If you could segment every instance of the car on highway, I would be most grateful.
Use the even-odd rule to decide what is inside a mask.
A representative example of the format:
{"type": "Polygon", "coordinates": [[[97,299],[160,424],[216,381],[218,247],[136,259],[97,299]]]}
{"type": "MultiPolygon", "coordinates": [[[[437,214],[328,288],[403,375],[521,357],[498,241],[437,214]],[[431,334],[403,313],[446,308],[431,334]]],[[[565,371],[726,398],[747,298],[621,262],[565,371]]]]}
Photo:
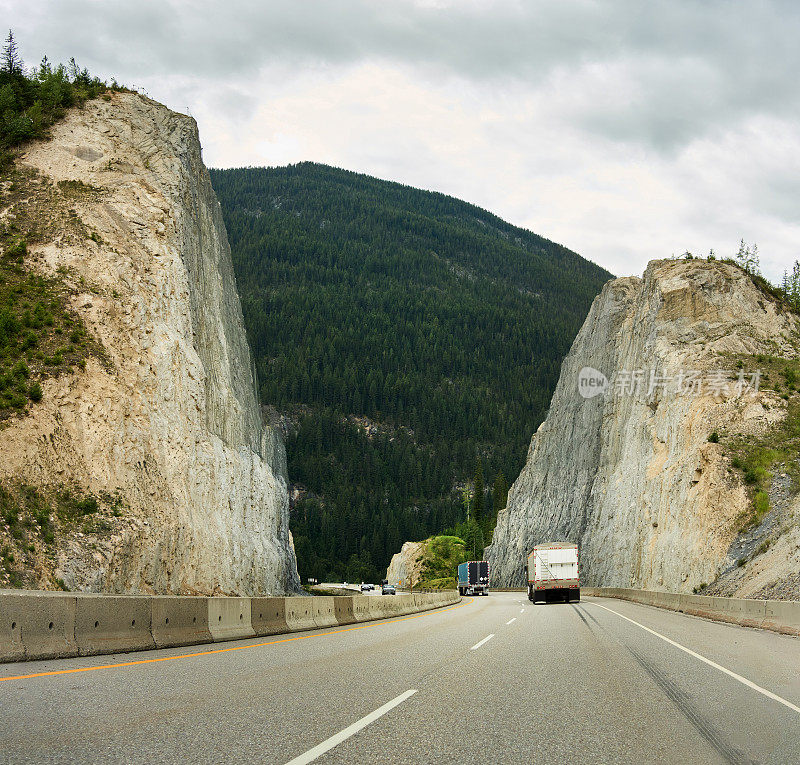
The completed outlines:
{"type": "Polygon", "coordinates": [[[396,595],[396,589],[394,585],[385,582],[382,586],[381,595],[396,595]]]}
{"type": "Polygon", "coordinates": [[[374,585],[372,584],[366,583],[362,583],[360,587],[361,591],[361,592],[370,591],[374,590],[374,585]]]}

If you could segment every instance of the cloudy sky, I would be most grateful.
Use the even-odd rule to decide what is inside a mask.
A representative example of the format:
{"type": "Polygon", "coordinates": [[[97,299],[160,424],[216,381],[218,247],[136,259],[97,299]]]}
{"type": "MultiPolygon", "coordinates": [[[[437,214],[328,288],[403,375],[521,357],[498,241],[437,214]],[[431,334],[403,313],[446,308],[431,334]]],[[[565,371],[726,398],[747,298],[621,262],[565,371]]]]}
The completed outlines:
{"type": "Polygon", "coordinates": [[[4,21],[13,28],[27,63],[75,58],[94,73],[140,88],[174,109],[191,113],[199,123],[206,163],[211,166],[274,165],[313,160],[451,194],[570,247],[619,275],[640,273],[648,260],[686,251],[732,256],[740,238],[758,243],[764,273],[775,281],[800,255],[800,2],[551,0],[313,0],[208,2],[204,0],[0,0],[4,21]]]}

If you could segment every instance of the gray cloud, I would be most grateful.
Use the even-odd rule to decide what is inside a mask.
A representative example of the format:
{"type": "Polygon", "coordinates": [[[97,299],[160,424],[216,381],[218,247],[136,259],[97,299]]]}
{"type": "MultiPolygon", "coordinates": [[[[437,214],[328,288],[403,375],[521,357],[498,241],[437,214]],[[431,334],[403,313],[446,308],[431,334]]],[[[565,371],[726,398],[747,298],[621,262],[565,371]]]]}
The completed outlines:
{"type": "MultiPolygon", "coordinates": [[[[95,2],[91,0],[64,0],[21,11],[19,27],[27,45],[67,56],[76,51],[95,69],[124,71],[135,80],[158,73],[217,79],[253,77],[264,66],[335,66],[372,60],[407,64],[475,80],[519,81],[533,87],[559,75],[564,87],[579,86],[588,77],[594,88],[583,102],[574,103],[572,116],[586,128],[618,141],[648,141],[655,146],[670,149],[691,139],[696,132],[756,110],[788,117],[800,111],[800,93],[793,76],[800,68],[800,46],[796,45],[800,3],[650,2],[632,0],[610,3],[565,0],[555,3],[511,2],[456,2],[437,6],[365,0],[312,0],[262,3],[248,2],[95,2]],[[613,78],[603,80],[602,71],[609,71],[630,85],[630,92],[620,93],[613,78]]],[[[23,2],[5,3],[12,19],[23,2]]]]}
{"type": "MultiPolygon", "coordinates": [[[[438,3],[403,0],[289,0],[285,2],[122,0],[52,0],[48,2],[0,1],[4,16],[15,30],[29,64],[46,52],[52,60],[65,60],[72,55],[94,72],[139,86],[178,109],[189,108],[199,121],[210,161],[219,164],[325,159],[366,171],[402,175],[402,180],[467,197],[568,244],[620,271],[628,271],[629,254],[647,242],[646,225],[662,238],[683,237],[679,251],[712,234],[694,212],[710,205],[727,225],[754,229],[730,234],[770,239],[786,250],[800,221],[794,205],[800,141],[800,89],[795,84],[800,65],[800,3],[787,1],[736,3],[727,0],[642,2],[449,0],[438,3]],[[664,207],[651,206],[646,198],[654,193],[664,207]],[[554,192],[539,199],[540,186],[549,185],[554,192]],[[775,133],[753,129],[754,124],[771,125],[775,133]],[[462,160],[458,148],[484,165],[462,160]],[[588,236],[578,225],[601,226],[588,236]],[[511,178],[519,192],[506,188],[511,178]]],[[[799,256],[787,250],[779,258],[799,256]]]]}

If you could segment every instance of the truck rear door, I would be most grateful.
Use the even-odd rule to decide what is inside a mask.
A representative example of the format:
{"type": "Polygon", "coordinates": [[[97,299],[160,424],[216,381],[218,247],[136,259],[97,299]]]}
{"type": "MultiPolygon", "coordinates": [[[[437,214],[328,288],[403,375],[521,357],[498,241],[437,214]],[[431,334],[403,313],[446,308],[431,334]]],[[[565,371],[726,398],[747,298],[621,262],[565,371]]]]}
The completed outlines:
{"type": "Polygon", "coordinates": [[[544,549],[535,550],[535,582],[545,582],[553,578],[549,570],[550,554],[552,550],[546,548],[544,549]]]}

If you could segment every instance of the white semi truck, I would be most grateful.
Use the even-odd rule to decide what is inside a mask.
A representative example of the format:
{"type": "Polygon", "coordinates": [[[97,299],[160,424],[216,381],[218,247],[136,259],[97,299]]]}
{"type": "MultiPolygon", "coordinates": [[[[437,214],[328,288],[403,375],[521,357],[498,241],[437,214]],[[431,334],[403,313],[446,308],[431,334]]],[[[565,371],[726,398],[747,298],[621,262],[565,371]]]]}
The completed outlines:
{"type": "Polygon", "coordinates": [[[566,542],[552,542],[536,545],[529,555],[527,562],[528,598],[534,603],[538,600],[548,601],[557,599],[566,602],[580,600],[580,586],[578,564],[578,545],[566,542]]]}

